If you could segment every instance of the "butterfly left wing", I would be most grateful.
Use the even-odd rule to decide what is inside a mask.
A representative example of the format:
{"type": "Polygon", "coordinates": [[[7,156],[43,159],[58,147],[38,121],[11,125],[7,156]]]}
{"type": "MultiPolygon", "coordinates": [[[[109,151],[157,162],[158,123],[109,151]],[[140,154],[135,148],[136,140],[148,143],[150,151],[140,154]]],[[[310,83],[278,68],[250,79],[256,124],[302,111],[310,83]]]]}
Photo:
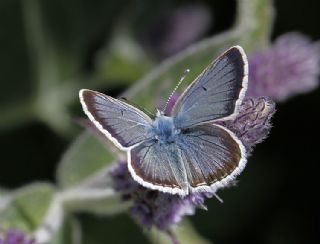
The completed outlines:
{"type": "Polygon", "coordinates": [[[160,143],[156,138],[142,143],[128,152],[128,168],[132,176],[137,182],[146,187],[151,189],[174,194],[178,194],[183,196],[188,194],[188,187],[186,171],[180,157],[177,144],[171,143],[160,143]]]}
{"type": "Polygon", "coordinates": [[[128,104],[119,100],[95,91],[83,89],[79,94],[80,100],[84,111],[89,118],[98,129],[119,148],[123,150],[129,150],[134,146],[150,138],[149,132],[151,127],[152,120],[145,114],[143,112],[128,104]]]}
{"type": "Polygon", "coordinates": [[[184,130],[177,141],[177,145],[181,152],[181,159],[184,164],[187,174],[188,181],[190,189],[195,192],[200,191],[215,191],[219,188],[225,186],[237,176],[243,169],[246,163],[246,152],[242,143],[238,140],[234,134],[221,126],[210,124],[203,124],[184,130]]]}

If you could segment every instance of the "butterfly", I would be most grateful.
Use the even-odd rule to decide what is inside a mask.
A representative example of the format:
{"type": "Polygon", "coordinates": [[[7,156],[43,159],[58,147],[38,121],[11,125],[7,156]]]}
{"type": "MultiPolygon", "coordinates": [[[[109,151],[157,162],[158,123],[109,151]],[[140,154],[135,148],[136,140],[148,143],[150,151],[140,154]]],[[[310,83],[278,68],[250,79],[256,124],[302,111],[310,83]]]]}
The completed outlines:
{"type": "Polygon", "coordinates": [[[127,153],[128,170],[135,181],[147,188],[173,194],[184,196],[194,192],[213,192],[229,184],[244,169],[246,162],[246,150],[240,139],[232,132],[217,122],[233,119],[237,114],[247,88],[248,78],[248,64],[246,54],[240,46],[235,46],[228,49],[208,66],[186,89],[179,97],[174,106],[170,115],[166,115],[162,112],[158,112],[154,119],[135,107],[125,102],[92,90],[82,89],[79,93],[81,103],[84,111],[96,128],[119,148],[127,153]]]}

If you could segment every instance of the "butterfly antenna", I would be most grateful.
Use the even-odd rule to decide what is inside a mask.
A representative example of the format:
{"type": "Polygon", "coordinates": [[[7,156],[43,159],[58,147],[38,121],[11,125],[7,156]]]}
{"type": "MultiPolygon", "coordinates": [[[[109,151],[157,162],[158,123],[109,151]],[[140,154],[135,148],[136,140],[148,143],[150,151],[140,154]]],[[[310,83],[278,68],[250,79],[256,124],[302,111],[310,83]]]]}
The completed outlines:
{"type": "Polygon", "coordinates": [[[172,97],[183,81],[186,77],[190,71],[190,69],[186,69],[183,74],[181,78],[180,79],[180,80],[170,95],[163,109],[162,108],[163,113],[167,108],[168,105],[172,98],[172,97]]]}
{"type": "Polygon", "coordinates": [[[146,112],[149,116],[154,116],[154,114],[150,112],[150,111],[145,108],[143,108],[135,103],[129,100],[125,97],[121,97],[119,98],[127,102],[128,104],[133,105],[138,108],[142,111],[146,112]]]}

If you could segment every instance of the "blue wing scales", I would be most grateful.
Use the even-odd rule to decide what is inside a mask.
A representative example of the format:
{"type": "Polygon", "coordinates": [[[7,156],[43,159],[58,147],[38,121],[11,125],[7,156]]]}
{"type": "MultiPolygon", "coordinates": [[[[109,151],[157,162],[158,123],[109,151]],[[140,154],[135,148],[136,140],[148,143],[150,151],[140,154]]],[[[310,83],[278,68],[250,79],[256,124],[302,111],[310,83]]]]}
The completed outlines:
{"type": "Polygon", "coordinates": [[[187,129],[181,132],[172,143],[161,143],[156,140],[150,140],[142,143],[131,150],[129,157],[129,169],[134,179],[143,185],[152,189],[157,189],[166,192],[183,195],[187,195],[191,191],[197,192],[210,191],[214,191],[221,187],[225,186],[241,172],[245,165],[245,150],[242,145],[231,132],[217,125],[206,124],[187,129]]]}
{"type": "Polygon", "coordinates": [[[247,59],[245,54],[241,47],[236,46],[229,49],[216,60],[207,67],[189,86],[179,98],[173,109],[172,115],[175,118],[176,124],[179,128],[187,128],[202,123],[204,123],[231,116],[236,113],[237,108],[241,102],[247,87],[247,82],[248,68],[247,59]]]}
{"type": "Polygon", "coordinates": [[[246,162],[245,158],[246,152],[242,144],[233,134],[233,133],[217,125],[206,124],[204,125],[199,125],[186,130],[182,133],[177,141],[177,144],[181,153],[181,158],[187,173],[188,182],[192,191],[202,191],[215,190],[226,185],[240,173],[244,167],[246,162]]]}
{"type": "Polygon", "coordinates": [[[126,103],[101,93],[89,90],[80,90],[80,98],[83,108],[83,109],[89,118],[100,131],[104,134],[120,148],[125,150],[150,138],[149,132],[151,127],[152,121],[148,116],[141,111],[126,103]]]}

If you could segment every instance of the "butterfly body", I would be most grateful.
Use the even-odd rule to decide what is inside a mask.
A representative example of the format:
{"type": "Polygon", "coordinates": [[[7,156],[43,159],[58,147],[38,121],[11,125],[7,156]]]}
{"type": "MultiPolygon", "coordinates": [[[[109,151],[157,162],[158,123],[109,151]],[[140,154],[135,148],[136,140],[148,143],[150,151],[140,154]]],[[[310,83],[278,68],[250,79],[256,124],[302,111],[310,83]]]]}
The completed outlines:
{"type": "Polygon", "coordinates": [[[173,108],[170,116],[166,116],[162,112],[158,112],[154,120],[138,109],[122,101],[94,91],[86,90],[80,90],[80,98],[84,111],[96,127],[120,149],[127,153],[129,171],[134,180],[147,188],[184,196],[192,192],[214,192],[218,189],[227,185],[242,171],[246,163],[246,151],[241,141],[231,131],[215,122],[231,119],[236,115],[245,93],[247,86],[248,66],[246,56],[241,47],[236,46],[229,49],[207,67],[189,86],[178,99],[173,108]]]}
{"type": "Polygon", "coordinates": [[[172,117],[167,116],[160,114],[162,115],[157,116],[154,121],[152,126],[152,130],[151,130],[154,135],[155,140],[162,144],[167,144],[174,143],[180,133],[180,130],[176,128],[174,121],[172,117]]]}

